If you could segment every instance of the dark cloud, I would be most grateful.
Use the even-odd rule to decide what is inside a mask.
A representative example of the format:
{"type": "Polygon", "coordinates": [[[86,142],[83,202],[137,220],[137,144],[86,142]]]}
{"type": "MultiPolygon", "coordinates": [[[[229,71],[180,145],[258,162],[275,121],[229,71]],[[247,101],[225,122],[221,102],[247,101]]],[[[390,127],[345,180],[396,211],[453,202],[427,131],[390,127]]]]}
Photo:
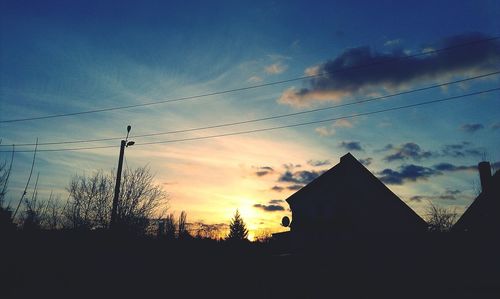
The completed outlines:
{"type": "Polygon", "coordinates": [[[273,172],[274,172],[274,169],[272,167],[266,166],[262,166],[264,167],[257,167],[258,171],[255,172],[256,175],[260,177],[260,176],[264,176],[273,172]]]}
{"type": "Polygon", "coordinates": [[[294,191],[299,190],[305,186],[301,184],[293,184],[295,185],[291,185],[286,188],[289,190],[294,191]]]}
{"type": "Polygon", "coordinates": [[[286,209],[280,205],[270,205],[258,204],[254,204],[253,207],[262,209],[263,210],[269,212],[279,211],[283,211],[286,209]]]}
{"type": "Polygon", "coordinates": [[[470,142],[465,142],[464,140],[464,142],[457,144],[452,144],[444,145],[442,151],[442,155],[444,156],[455,157],[465,157],[467,156],[482,157],[484,152],[484,149],[478,148],[473,148],[470,142]]]}
{"type": "Polygon", "coordinates": [[[258,171],[254,173],[258,176],[264,176],[270,173],[267,171],[258,171]]]}
{"type": "Polygon", "coordinates": [[[284,190],[284,187],[283,187],[276,185],[272,187],[271,190],[278,192],[280,192],[284,190]]]}
{"type": "Polygon", "coordinates": [[[313,67],[306,69],[306,74],[311,75],[325,74],[310,79],[306,88],[298,89],[288,89],[281,95],[279,102],[295,106],[308,106],[314,101],[334,100],[339,101],[346,97],[361,94],[366,94],[381,88],[388,90],[398,90],[420,81],[427,80],[435,81],[441,78],[472,73],[481,73],[496,70],[496,66],[500,60],[500,43],[497,39],[486,42],[474,43],[476,41],[490,38],[480,33],[470,33],[453,36],[442,40],[436,44],[426,46],[421,50],[432,48],[437,49],[455,47],[451,50],[435,52],[431,54],[416,57],[408,56],[404,51],[396,49],[391,53],[379,53],[365,46],[346,50],[335,58],[313,67]],[[468,43],[468,46],[456,47],[459,45],[468,43]],[[356,66],[365,66],[361,70],[356,66]]]}
{"type": "Polygon", "coordinates": [[[437,170],[430,168],[411,164],[409,165],[404,165],[400,167],[399,171],[394,170],[390,169],[385,169],[378,173],[379,179],[383,182],[387,184],[400,185],[407,181],[412,181],[423,180],[427,179],[432,176],[441,174],[441,172],[437,170]]]}
{"type": "Polygon", "coordinates": [[[316,167],[321,166],[329,165],[332,163],[328,160],[309,160],[307,163],[312,166],[316,167]]]}
{"type": "Polygon", "coordinates": [[[413,201],[420,202],[424,199],[426,198],[423,196],[418,195],[410,197],[410,201],[413,201]]]}
{"type": "Polygon", "coordinates": [[[363,149],[360,143],[360,142],[353,141],[345,142],[347,141],[342,141],[339,145],[339,146],[344,148],[349,151],[362,151],[363,149]]]}
{"type": "Polygon", "coordinates": [[[287,171],[280,176],[278,181],[299,184],[307,184],[318,177],[320,175],[325,171],[306,171],[308,170],[292,172],[287,170],[287,171]]]}
{"type": "Polygon", "coordinates": [[[477,169],[477,165],[465,166],[461,165],[459,166],[449,163],[442,162],[444,163],[435,164],[433,167],[435,170],[444,172],[467,171],[476,171],[477,169]]]}
{"type": "Polygon", "coordinates": [[[422,150],[418,144],[411,142],[405,143],[397,147],[390,145],[390,149],[387,150],[393,150],[393,153],[384,157],[384,161],[385,160],[389,162],[399,160],[405,160],[410,159],[418,161],[424,158],[429,158],[433,156],[433,152],[422,150]]]}
{"type": "Polygon", "coordinates": [[[271,200],[267,203],[272,204],[280,204],[284,202],[284,200],[278,199],[275,199],[271,200]]]}
{"type": "Polygon", "coordinates": [[[483,125],[479,123],[473,123],[471,124],[465,124],[461,126],[461,130],[468,133],[475,133],[475,132],[484,128],[484,125],[483,125]]]}
{"type": "MultiPolygon", "coordinates": [[[[433,168],[438,171],[447,172],[466,171],[470,171],[474,172],[478,171],[478,166],[476,165],[456,165],[449,163],[444,162],[434,165],[433,168]]],[[[498,169],[500,166],[500,161],[490,163],[492,169],[498,169]]]]}
{"type": "Polygon", "coordinates": [[[387,151],[392,149],[395,147],[391,144],[388,144],[382,149],[378,151],[387,151]]]}
{"type": "Polygon", "coordinates": [[[373,159],[370,156],[369,158],[363,159],[359,159],[358,161],[365,166],[369,166],[372,162],[373,159]]]}
{"type": "Polygon", "coordinates": [[[464,198],[463,194],[462,196],[462,191],[458,190],[451,190],[447,189],[443,194],[429,195],[417,195],[410,197],[410,201],[413,201],[420,202],[423,200],[456,200],[460,198],[464,198]]]}

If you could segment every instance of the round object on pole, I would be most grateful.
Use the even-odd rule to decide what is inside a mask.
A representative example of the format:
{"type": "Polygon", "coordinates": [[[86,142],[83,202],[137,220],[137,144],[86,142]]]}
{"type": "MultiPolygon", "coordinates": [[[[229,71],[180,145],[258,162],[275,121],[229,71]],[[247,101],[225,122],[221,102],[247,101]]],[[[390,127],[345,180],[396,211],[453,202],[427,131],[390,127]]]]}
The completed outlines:
{"type": "Polygon", "coordinates": [[[128,125],[127,128],[127,129],[128,134],[131,130],[131,125],[128,125]]]}
{"type": "Polygon", "coordinates": [[[290,225],[290,221],[289,217],[285,216],[282,219],[281,224],[282,226],[287,227],[290,225]]]}

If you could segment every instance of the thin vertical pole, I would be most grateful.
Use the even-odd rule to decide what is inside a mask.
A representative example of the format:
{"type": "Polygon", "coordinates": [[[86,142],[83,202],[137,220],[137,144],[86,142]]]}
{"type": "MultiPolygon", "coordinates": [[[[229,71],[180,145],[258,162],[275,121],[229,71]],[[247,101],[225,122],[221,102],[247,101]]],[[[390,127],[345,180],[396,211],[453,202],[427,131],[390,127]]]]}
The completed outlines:
{"type": "Polygon", "coordinates": [[[114,196],[112,206],[111,218],[110,223],[110,229],[113,229],[116,224],[118,202],[120,191],[121,176],[123,163],[124,151],[126,145],[126,141],[125,140],[121,140],[120,151],[118,163],[118,167],[117,171],[115,188],[114,192],[114,196]]]}

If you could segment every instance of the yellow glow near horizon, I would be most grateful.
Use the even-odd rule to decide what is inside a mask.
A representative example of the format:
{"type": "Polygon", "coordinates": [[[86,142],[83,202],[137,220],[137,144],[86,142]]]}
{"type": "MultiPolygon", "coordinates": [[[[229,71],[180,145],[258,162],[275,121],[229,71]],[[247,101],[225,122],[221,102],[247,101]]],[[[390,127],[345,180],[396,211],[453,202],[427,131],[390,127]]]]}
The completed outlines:
{"type": "MultiPolygon", "coordinates": [[[[187,212],[188,222],[202,221],[209,224],[220,223],[229,223],[236,209],[240,211],[249,231],[249,237],[253,240],[259,231],[267,230],[271,232],[276,232],[285,230],[280,225],[280,221],[283,216],[290,216],[287,203],[282,203],[284,210],[270,212],[254,206],[256,204],[269,204],[270,200],[285,199],[294,192],[287,190],[279,193],[270,189],[279,182],[277,182],[280,173],[284,171],[283,164],[300,163],[305,164],[311,157],[311,150],[292,141],[284,142],[260,136],[236,136],[227,138],[197,143],[180,143],[173,146],[158,146],[158,148],[138,148],[134,153],[130,152],[129,161],[138,161],[142,160],[152,163],[152,168],[157,175],[157,181],[164,186],[170,197],[170,212],[178,214],[183,210],[187,212]],[[273,167],[276,171],[264,176],[256,176],[257,168],[263,166],[273,167]]],[[[318,153],[319,157],[328,155],[326,153],[318,153]]]]}

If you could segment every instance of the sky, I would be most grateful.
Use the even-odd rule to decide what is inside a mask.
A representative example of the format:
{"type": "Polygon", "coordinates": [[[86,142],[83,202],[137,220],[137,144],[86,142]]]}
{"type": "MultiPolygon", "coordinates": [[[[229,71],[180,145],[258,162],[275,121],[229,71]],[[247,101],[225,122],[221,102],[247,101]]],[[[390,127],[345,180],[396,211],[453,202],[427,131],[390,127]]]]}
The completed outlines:
{"type": "Polygon", "coordinates": [[[40,197],[55,192],[63,199],[68,198],[66,188],[72,176],[116,169],[120,139],[125,137],[127,124],[132,126],[131,139],[137,144],[125,150],[126,166],[132,168],[148,165],[169,197],[170,212],[187,211],[188,222],[228,223],[237,208],[249,227],[251,236],[265,230],[274,232],[288,230],[280,226],[282,216],[292,216],[285,198],[337,163],[349,151],[422,217],[430,201],[462,213],[480,190],[476,164],[487,159],[499,170],[500,162],[500,84],[500,2],[494,1],[415,1],[140,1],[3,1],[0,5],[0,159],[9,160],[12,143],[16,150],[8,198],[17,203],[29,174],[32,155],[33,145],[38,137],[39,143],[115,138],[107,141],[48,145],[39,145],[34,172],[40,175],[38,186],[40,197]],[[27,120],[33,118],[127,106],[137,107],[66,116],[27,120]],[[252,122],[197,130],[188,130],[245,121],[252,122]],[[113,147],[70,151],[63,149],[101,146],[113,147]],[[142,137],[133,136],[180,131],[189,131],[142,137]]]}

